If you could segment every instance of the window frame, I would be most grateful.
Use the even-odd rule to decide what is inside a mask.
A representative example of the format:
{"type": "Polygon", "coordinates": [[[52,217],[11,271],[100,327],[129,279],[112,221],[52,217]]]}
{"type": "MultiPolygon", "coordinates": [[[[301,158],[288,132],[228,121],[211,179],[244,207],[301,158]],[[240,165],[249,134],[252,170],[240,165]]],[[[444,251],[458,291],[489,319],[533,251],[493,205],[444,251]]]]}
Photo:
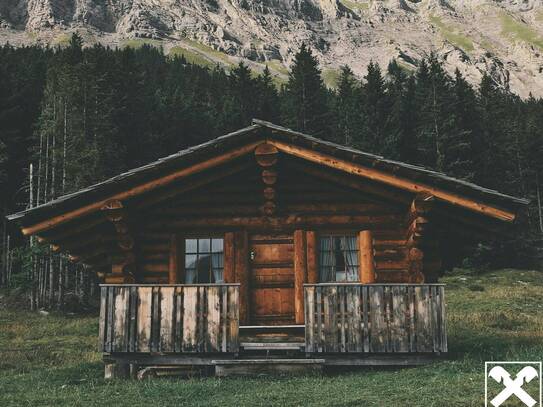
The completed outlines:
{"type": "MultiPolygon", "coordinates": [[[[317,279],[318,283],[355,283],[360,281],[360,271],[361,267],[360,260],[360,237],[358,231],[348,230],[334,230],[332,231],[321,231],[317,233],[316,251],[317,265],[317,279]],[[351,280],[347,280],[347,264],[345,261],[345,280],[337,281],[337,270],[334,269],[334,281],[322,281],[321,277],[322,275],[322,261],[321,238],[333,238],[335,237],[355,237],[355,250],[347,250],[350,252],[356,252],[356,260],[357,264],[355,266],[356,270],[355,275],[355,279],[351,280]]],[[[335,252],[332,248],[331,253],[335,252]]],[[[335,267],[333,266],[325,266],[328,267],[335,267]]],[[[341,250],[344,254],[345,251],[341,250]]]]}
{"type": "Polygon", "coordinates": [[[199,233],[178,234],[177,238],[179,242],[178,248],[180,255],[178,267],[179,271],[179,280],[181,284],[191,285],[210,284],[224,284],[225,246],[225,234],[198,232],[199,233]],[[203,252],[203,254],[208,254],[210,259],[210,264],[208,272],[209,282],[198,282],[198,267],[194,268],[196,281],[187,284],[187,266],[186,268],[187,255],[197,255],[196,261],[198,262],[198,256],[200,256],[199,247],[199,240],[203,239],[209,240],[209,252],[203,252]],[[212,255],[214,254],[213,249],[213,240],[222,240],[222,251],[217,253],[222,253],[222,267],[213,267],[212,255]],[[186,241],[192,239],[197,241],[196,251],[194,252],[187,253],[186,246],[186,241]],[[218,282],[217,281],[211,282],[211,277],[215,280],[213,273],[214,269],[220,269],[222,274],[222,281],[218,282]]]}

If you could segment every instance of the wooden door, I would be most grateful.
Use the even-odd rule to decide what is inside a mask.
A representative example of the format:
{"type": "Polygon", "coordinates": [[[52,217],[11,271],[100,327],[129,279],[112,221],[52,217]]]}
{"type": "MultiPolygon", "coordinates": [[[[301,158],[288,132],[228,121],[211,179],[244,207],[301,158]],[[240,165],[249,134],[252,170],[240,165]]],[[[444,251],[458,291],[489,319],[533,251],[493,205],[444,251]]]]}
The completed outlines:
{"type": "Polygon", "coordinates": [[[249,240],[250,268],[249,273],[250,284],[249,289],[250,303],[250,323],[256,325],[280,325],[293,324],[295,320],[294,295],[294,267],[293,263],[294,251],[292,235],[250,235],[249,240]]]}

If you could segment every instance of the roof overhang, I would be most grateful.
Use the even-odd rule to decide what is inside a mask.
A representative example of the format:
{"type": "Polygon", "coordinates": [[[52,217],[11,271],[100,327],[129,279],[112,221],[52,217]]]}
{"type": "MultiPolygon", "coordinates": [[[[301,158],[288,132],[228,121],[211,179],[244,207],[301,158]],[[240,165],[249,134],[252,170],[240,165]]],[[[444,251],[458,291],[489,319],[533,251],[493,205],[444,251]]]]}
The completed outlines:
{"type": "Polygon", "coordinates": [[[325,141],[260,120],[254,120],[252,125],[195,147],[187,149],[144,166],[124,173],[100,183],[39,206],[8,216],[9,221],[18,221],[24,235],[39,234],[75,219],[94,213],[111,200],[123,201],[167,186],[190,176],[228,163],[253,152],[258,145],[264,142],[274,145],[281,152],[322,166],[413,193],[428,193],[444,203],[468,210],[481,216],[507,222],[514,222],[518,212],[529,201],[507,195],[421,167],[386,159],[382,157],[325,141]]]}

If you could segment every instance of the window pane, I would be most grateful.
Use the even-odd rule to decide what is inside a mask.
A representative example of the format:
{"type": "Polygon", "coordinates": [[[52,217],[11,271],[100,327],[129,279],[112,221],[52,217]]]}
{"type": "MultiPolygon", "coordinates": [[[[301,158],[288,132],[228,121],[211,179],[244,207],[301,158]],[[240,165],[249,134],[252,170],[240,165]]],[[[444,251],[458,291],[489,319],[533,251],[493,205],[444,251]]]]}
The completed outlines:
{"type": "Polygon", "coordinates": [[[320,240],[320,248],[321,252],[324,250],[331,250],[330,241],[331,243],[331,238],[329,237],[321,237],[320,240]]]}
{"type": "Polygon", "coordinates": [[[210,239],[198,239],[198,252],[201,253],[206,253],[210,252],[210,239]]]}
{"type": "Polygon", "coordinates": [[[196,270],[194,269],[186,269],[185,272],[185,283],[188,284],[194,284],[196,283],[195,279],[196,275],[196,270]]]}
{"type": "Polygon", "coordinates": [[[321,236],[319,239],[319,246],[320,250],[319,257],[319,274],[320,282],[327,282],[358,281],[359,260],[358,257],[359,252],[357,238],[355,235],[332,235],[330,236],[321,236]]]}
{"type": "Polygon", "coordinates": [[[185,239],[185,252],[188,253],[197,253],[197,240],[195,239],[185,239]]]}
{"type": "Polygon", "coordinates": [[[201,284],[217,282],[223,282],[223,276],[224,258],[223,249],[223,238],[200,238],[198,239],[185,239],[185,283],[190,284],[201,284]]]}
{"type": "Polygon", "coordinates": [[[223,252],[223,239],[212,239],[212,252],[216,253],[219,252],[223,252]]]}
{"type": "Polygon", "coordinates": [[[215,268],[223,268],[223,261],[224,257],[222,252],[220,253],[213,253],[212,256],[212,267],[215,268]]]}
{"type": "Polygon", "coordinates": [[[192,269],[196,268],[197,256],[196,254],[187,254],[185,257],[185,269],[192,269]]]}
{"type": "Polygon", "coordinates": [[[213,274],[214,282],[217,283],[222,283],[223,281],[223,269],[221,268],[213,268],[213,274]]]}

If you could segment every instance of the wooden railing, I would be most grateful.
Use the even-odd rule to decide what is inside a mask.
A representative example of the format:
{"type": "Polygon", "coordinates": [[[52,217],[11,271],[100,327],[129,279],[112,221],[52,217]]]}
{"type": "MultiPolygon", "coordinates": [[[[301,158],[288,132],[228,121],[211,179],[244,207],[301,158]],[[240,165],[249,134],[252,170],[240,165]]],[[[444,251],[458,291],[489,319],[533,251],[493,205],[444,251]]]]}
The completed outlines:
{"type": "Polygon", "coordinates": [[[306,352],[311,353],[343,352],[362,353],[436,353],[447,352],[447,345],[445,315],[444,286],[437,284],[373,284],[367,285],[348,283],[332,283],[328,284],[305,285],[305,332],[306,352]]]}
{"type": "Polygon", "coordinates": [[[109,353],[124,352],[147,353],[151,352],[178,353],[237,352],[239,348],[238,334],[239,330],[239,284],[166,285],[134,284],[108,285],[101,285],[101,298],[99,331],[100,351],[109,353]]]}

